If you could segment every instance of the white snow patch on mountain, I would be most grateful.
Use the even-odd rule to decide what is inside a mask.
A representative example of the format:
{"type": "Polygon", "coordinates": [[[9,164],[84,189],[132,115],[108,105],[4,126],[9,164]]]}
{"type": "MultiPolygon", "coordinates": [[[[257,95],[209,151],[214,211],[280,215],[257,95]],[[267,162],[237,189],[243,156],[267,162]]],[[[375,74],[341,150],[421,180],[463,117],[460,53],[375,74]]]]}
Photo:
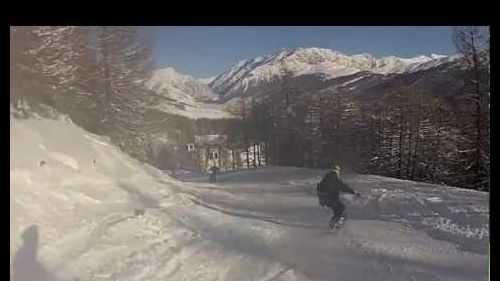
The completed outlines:
{"type": "Polygon", "coordinates": [[[344,76],[351,75],[356,73],[361,70],[355,68],[349,67],[344,67],[337,65],[333,65],[329,63],[321,63],[314,65],[310,65],[296,72],[294,75],[297,76],[310,74],[311,75],[317,74],[321,75],[326,79],[344,76]]]}
{"type": "Polygon", "coordinates": [[[207,85],[215,79],[217,77],[213,76],[215,77],[202,78],[198,78],[197,81],[203,84],[207,85]]]}
{"type": "Polygon", "coordinates": [[[356,78],[355,78],[346,82],[342,83],[340,86],[346,86],[350,84],[354,83],[361,80],[365,78],[365,76],[361,76],[356,78]]]}

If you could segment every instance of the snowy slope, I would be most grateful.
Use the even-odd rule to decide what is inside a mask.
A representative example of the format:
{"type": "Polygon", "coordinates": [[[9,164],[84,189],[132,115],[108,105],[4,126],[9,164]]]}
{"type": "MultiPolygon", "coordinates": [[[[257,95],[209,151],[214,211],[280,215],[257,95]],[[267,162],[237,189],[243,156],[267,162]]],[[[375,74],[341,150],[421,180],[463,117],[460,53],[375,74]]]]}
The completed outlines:
{"type": "Polygon", "coordinates": [[[163,97],[163,101],[154,108],[173,114],[179,115],[193,119],[208,118],[221,119],[234,117],[217,104],[211,103],[217,99],[217,95],[207,85],[207,80],[201,80],[185,75],[179,74],[172,68],[156,70],[148,83],[149,88],[153,89],[160,97],[163,97]]]}
{"type": "MultiPolygon", "coordinates": [[[[150,203],[148,195],[153,191],[157,196],[166,193],[165,186],[160,190],[158,181],[152,176],[150,169],[125,155],[107,141],[92,135],[69,123],[50,120],[11,121],[10,135],[11,141],[10,171],[11,178],[10,191],[11,261],[15,261],[10,270],[18,273],[36,269],[36,263],[31,254],[38,247],[38,262],[45,265],[47,271],[63,280],[74,280],[69,276],[78,276],[88,281],[88,272],[116,261],[115,257],[124,258],[142,245],[136,244],[143,239],[144,247],[148,247],[161,240],[154,232],[159,228],[154,226],[154,217],[134,218],[134,208],[141,208],[150,203]],[[19,236],[29,227],[35,225],[39,228],[39,244],[24,240],[24,245],[31,246],[26,249],[19,248],[23,243],[19,236]],[[124,232],[120,230],[124,225],[137,230],[124,232]],[[132,247],[128,249],[122,247],[128,243],[132,247]],[[47,163],[40,166],[41,160],[47,163]],[[134,236],[143,234],[143,238],[134,236]]],[[[182,199],[177,198],[176,202],[182,205],[182,199]]],[[[21,273],[18,280],[26,280],[21,273]]],[[[37,280],[43,280],[42,276],[37,276],[37,280]]]]}
{"type": "Polygon", "coordinates": [[[177,180],[126,156],[104,139],[90,134],[68,122],[42,119],[11,120],[10,195],[10,255],[12,280],[483,280],[486,273],[485,246],[489,238],[488,225],[488,195],[483,193],[365,175],[346,176],[346,180],[364,196],[356,202],[347,196],[349,219],[344,228],[336,234],[329,234],[324,231],[330,214],[318,206],[311,187],[325,171],[276,167],[221,175],[217,184],[206,183],[208,175],[184,175],[183,180],[177,180]]]}
{"type": "Polygon", "coordinates": [[[200,119],[230,119],[235,118],[235,116],[218,104],[197,102],[195,103],[190,103],[174,101],[168,101],[158,104],[152,108],[171,114],[178,115],[191,119],[195,120],[200,119]]]}
{"type": "MultiPolygon", "coordinates": [[[[248,251],[257,246],[256,255],[278,259],[287,263],[291,272],[301,272],[301,280],[486,280],[486,253],[489,241],[488,206],[489,194],[479,192],[370,175],[345,175],[344,180],[363,195],[358,200],[348,195],[344,196],[348,220],[343,228],[335,234],[326,234],[325,227],[331,215],[330,211],[320,208],[314,193],[314,186],[326,171],[287,167],[269,167],[264,169],[223,174],[219,176],[217,186],[200,187],[194,191],[197,197],[197,204],[207,207],[214,214],[220,213],[239,218],[251,225],[256,221],[267,222],[265,229],[249,226],[247,237],[239,238],[234,247],[248,251]],[[251,229],[266,233],[268,238],[256,238],[251,229]]],[[[228,230],[213,229],[213,238],[222,241],[234,241],[230,229],[239,228],[241,223],[236,220],[231,224],[222,226],[228,230]]],[[[184,175],[179,176],[188,182],[206,181],[206,176],[184,175]]]]}
{"type": "Polygon", "coordinates": [[[209,82],[211,82],[217,77],[209,77],[207,78],[198,78],[197,81],[201,83],[207,85],[211,83],[209,82]]]}
{"type": "Polygon", "coordinates": [[[215,92],[222,96],[231,96],[245,91],[260,84],[278,80],[285,76],[316,75],[329,79],[350,75],[364,71],[377,74],[396,74],[426,69],[457,58],[433,54],[429,56],[420,56],[412,58],[401,58],[393,56],[376,58],[368,54],[362,54],[349,56],[330,49],[316,48],[298,48],[293,50],[286,50],[275,54],[242,61],[213,80],[210,85],[215,92]]]}

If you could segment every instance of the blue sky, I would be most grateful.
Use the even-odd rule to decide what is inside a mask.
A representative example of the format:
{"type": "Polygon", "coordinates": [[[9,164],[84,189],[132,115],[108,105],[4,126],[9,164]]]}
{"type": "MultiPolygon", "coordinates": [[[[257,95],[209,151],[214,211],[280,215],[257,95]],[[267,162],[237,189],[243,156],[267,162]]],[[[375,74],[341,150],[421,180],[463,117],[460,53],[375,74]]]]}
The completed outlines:
{"type": "Polygon", "coordinates": [[[456,51],[451,39],[452,33],[452,27],[354,27],[267,27],[154,27],[154,52],[156,68],[174,67],[177,72],[200,78],[216,76],[229,68],[241,60],[271,54],[284,48],[307,47],[315,47],[330,48],[348,54],[368,53],[377,57],[392,55],[403,57],[410,57],[427,54],[454,54],[456,51]]]}

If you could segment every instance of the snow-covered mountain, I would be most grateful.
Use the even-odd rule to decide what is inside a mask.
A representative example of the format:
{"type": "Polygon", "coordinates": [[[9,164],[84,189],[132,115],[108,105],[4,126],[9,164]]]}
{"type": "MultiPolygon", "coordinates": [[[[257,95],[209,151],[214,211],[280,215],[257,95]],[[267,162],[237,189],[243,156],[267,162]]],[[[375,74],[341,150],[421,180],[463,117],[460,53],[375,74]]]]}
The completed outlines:
{"type": "Polygon", "coordinates": [[[214,76],[215,77],[202,78],[198,78],[197,81],[203,84],[207,85],[211,83],[216,77],[214,76]]]}
{"type": "Polygon", "coordinates": [[[368,54],[347,55],[330,49],[316,48],[298,48],[291,50],[285,50],[275,54],[241,61],[233,67],[215,78],[199,79],[177,73],[173,68],[169,68],[157,70],[149,82],[150,87],[165,98],[165,102],[157,106],[163,111],[184,116],[192,119],[207,118],[228,118],[235,117],[227,112],[234,108],[232,98],[244,95],[248,97],[271,96],[283,91],[282,81],[287,81],[287,91],[301,93],[321,90],[332,87],[336,87],[355,96],[361,96],[369,98],[376,98],[382,94],[405,86],[412,85],[426,92],[447,96],[455,95],[464,82],[460,79],[461,61],[460,56],[424,55],[411,58],[403,58],[392,56],[377,58],[368,54]]]}
{"type": "Polygon", "coordinates": [[[428,56],[424,55],[412,58],[401,58],[393,56],[377,58],[368,54],[348,55],[329,49],[317,48],[299,48],[291,50],[285,50],[275,54],[242,61],[213,80],[209,85],[220,97],[225,99],[242,93],[251,88],[264,84],[281,80],[284,77],[296,77],[304,75],[313,75],[325,80],[351,75],[362,72],[385,75],[407,73],[428,69],[455,60],[458,56],[447,56],[432,54],[428,56]]]}
{"type": "Polygon", "coordinates": [[[178,73],[172,68],[166,68],[154,71],[151,79],[148,83],[148,86],[153,89],[159,94],[173,99],[190,103],[197,101],[212,101],[216,99],[216,94],[207,85],[211,78],[205,79],[196,79],[190,76],[178,73]]]}
{"type": "Polygon", "coordinates": [[[212,119],[221,119],[234,117],[229,112],[225,111],[217,104],[212,103],[218,97],[210,88],[207,84],[208,79],[196,79],[190,76],[179,74],[172,68],[159,69],[155,71],[148,83],[149,88],[156,92],[160,96],[164,98],[155,108],[165,112],[177,115],[181,115],[193,119],[207,118],[212,119]]]}

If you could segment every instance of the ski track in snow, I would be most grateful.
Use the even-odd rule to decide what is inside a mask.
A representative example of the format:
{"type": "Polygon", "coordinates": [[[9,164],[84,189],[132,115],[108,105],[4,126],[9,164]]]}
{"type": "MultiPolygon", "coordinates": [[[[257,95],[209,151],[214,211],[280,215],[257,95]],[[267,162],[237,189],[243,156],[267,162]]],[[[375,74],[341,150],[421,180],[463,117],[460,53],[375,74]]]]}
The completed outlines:
{"type": "Polygon", "coordinates": [[[11,128],[11,161],[11,278],[18,281],[23,270],[36,269],[38,280],[330,280],[483,280],[486,275],[486,249],[489,240],[488,221],[488,195],[484,193],[369,175],[344,175],[344,180],[363,195],[357,199],[348,195],[343,196],[347,212],[347,220],[343,227],[332,232],[326,229],[331,212],[320,207],[314,194],[315,184],[326,171],[287,167],[272,167],[220,174],[217,183],[208,183],[208,174],[177,172],[177,179],[130,158],[109,144],[100,142],[72,124],[43,120],[15,121],[11,128]],[[38,239],[33,241],[25,233],[30,225],[38,226],[38,239]],[[37,165],[40,159],[50,159],[42,168],[37,165]]]}

